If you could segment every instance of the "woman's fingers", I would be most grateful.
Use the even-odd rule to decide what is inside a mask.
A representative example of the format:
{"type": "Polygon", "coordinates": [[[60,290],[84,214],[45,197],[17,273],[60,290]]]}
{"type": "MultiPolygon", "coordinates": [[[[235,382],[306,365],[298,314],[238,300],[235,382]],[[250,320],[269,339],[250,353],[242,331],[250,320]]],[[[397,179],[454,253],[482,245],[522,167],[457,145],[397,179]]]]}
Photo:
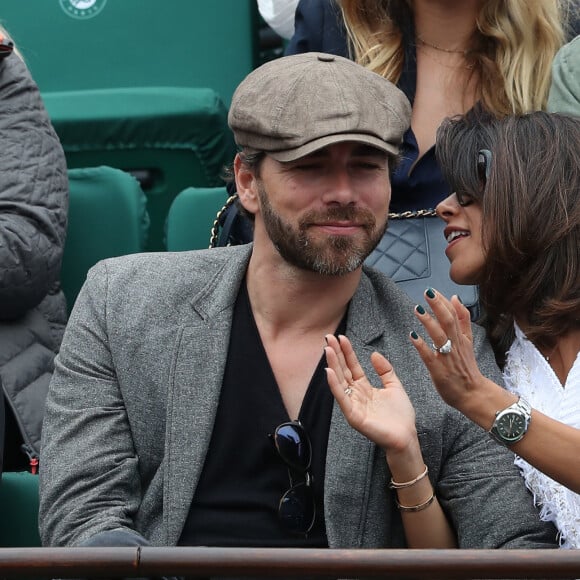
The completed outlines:
{"type": "Polygon", "coordinates": [[[429,314],[422,305],[417,305],[414,311],[417,318],[424,328],[431,339],[432,347],[434,350],[444,345],[449,338],[448,333],[442,326],[439,319],[429,314]]]}
{"type": "Polygon", "coordinates": [[[461,303],[456,295],[450,300],[435,290],[430,288],[425,291],[425,297],[433,313],[433,317],[420,305],[415,306],[415,314],[431,338],[433,350],[447,349],[462,336],[472,342],[472,332],[469,312],[461,303]]]}
{"type": "Polygon", "coordinates": [[[410,332],[410,337],[413,345],[417,351],[422,360],[429,370],[431,370],[431,366],[435,358],[435,352],[431,345],[427,344],[427,342],[414,331],[410,332]]]}
{"type": "Polygon", "coordinates": [[[457,295],[454,295],[451,299],[451,304],[453,305],[459,324],[459,329],[462,334],[471,342],[473,342],[472,328],[470,311],[466,308],[457,295]]]}
{"type": "Polygon", "coordinates": [[[470,394],[480,381],[481,377],[473,349],[472,333],[469,312],[460,302],[455,295],[450,302],[437,293],[434,297],[425,294],[434,313],[434,317],[416,307],[415,314],[431,338],[425,340],[414,331],[410,333],[411,341],[427,368],[438,392],[447,403],[459,409],[469,400],[470,394]],[[450,323],[449,316],[454,323],[450,323]]]}

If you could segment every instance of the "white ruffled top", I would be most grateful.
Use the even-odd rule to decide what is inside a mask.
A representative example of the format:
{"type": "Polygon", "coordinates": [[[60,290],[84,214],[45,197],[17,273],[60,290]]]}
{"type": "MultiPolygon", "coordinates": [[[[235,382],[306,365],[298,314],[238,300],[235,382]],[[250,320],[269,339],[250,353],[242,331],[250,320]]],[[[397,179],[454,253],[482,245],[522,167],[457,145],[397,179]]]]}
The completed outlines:
{"type": "MultiPolygon", "coordinates": [[[[507,360],[504,370],[504,380],[507,389],[528,401],[533,408],[558,421],[580,429],[580,352],[578,355],[563,387],[549,363],[516,324],[515,326],[515,339],[507,355],[507,360]]],[[[541,520],[553,522],[559,531],[560,547],[565,549],[580,548],[580,496],[545,475],[516,455],[515,463],[519,468],[527,486],[534,496],[534,500],[540,511],[541,520]]]]}

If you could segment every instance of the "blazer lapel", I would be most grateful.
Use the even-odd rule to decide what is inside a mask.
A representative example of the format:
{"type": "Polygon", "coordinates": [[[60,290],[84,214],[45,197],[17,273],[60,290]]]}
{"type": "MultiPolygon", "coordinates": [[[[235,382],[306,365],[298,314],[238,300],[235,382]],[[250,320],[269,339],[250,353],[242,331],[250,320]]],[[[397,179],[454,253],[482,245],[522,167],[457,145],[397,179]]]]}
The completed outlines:
{"type": "Polygon", "coordinates": [[[228,346],[234,303],[247,266],[250,250],[248,249],[245,260],[235,260],[212,278],[209,271],[210,282],[192,299],[192,318],[181,329],[168,391],[167,421],[163,500],[164,510],[163,516],[166,545],[175,545],[178,541],[189,512],[194,493],[204,464],[211,437],[219,400],[223,375],[228,353],[228,346]]]}
{"type": "MultiPolygon", "coordinates": [[[[325,515],[329,548],[355,548],[362,547],[364,522],[369,500],[369,482],[372,472],[376,447],[365,437],[352,428],[348,424],[339,406],[334,403],[328,442],[325,481],[325,515]]],[[[370,362],[370,355],[377,348],[373,344],[383,336],[384,330],[378,325],[381,318],[376,306],[372,286],[367,277],[363,275],[356,293],[350,304],[346,333],[350,340],[362,366],[368,377],[373,377],[375,373],[370,362]]]]}
{"type": "Polygon", "coordinates": [[[164,488],[164,522],[167,535],[167,545],[176,545],[189,511],[195,488],[198,482],[209,445],[214,421],[218,405],[223,371],[228,350],[224,346],[224,337],[228,336],[229,320],[223,320],[223,325],[214,327],[211,333],[207,333],[207,327],[201,324],[183,328],[175,363],[175,369],[168,396],[166,444],[166,466],[164,488]]]}

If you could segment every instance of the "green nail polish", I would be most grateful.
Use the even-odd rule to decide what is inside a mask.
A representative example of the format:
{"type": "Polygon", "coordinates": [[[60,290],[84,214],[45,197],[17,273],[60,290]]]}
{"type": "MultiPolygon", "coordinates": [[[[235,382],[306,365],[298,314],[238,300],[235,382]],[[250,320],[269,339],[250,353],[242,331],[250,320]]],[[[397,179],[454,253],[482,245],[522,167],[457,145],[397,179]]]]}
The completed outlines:
{"type": "Polygon", "coordinates": [[[417,333],[415,331],[411,331],[410,335],[413,340],[417,340],[419,338],[417,333]]]}
{"type": "Polygon", "coordinates": [[[415,309],[420,315],[424,315],[426,313],[424,308],[420,305],[416,305],[415,309]]]}
{"type": "Polygon", "coordinates": [[[431,288],[429,288],[426,290],[426,294],[428,298],[433,299],[435,298],[435,291],[431,288]]]}

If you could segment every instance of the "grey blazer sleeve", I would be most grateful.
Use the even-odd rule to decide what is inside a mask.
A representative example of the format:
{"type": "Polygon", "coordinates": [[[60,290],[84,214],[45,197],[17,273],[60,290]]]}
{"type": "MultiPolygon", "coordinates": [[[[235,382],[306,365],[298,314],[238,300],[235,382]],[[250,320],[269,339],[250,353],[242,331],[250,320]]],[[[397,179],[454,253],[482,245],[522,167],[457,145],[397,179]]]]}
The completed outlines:
{"type": "Polygon", "coordinates": [[[138,463],[124,401],[116,377],[113,360],[109,349],[106,311],[108,283],[106,265],[102,262],[92,270],[74,308],[64,339],[48,394],[43,428],[40,467],[40,510],[39,517],[41,538],[44,546],[91,545],[91,538],[105,532],[116,530],[136,542],[141,540],[134,528],[133,518],[140,501],[140,485],[138,463]]]}
{"type": "Polygon", "coordinates": [[[59,279],[67,223],[68,203],[68,181],[64,153],[47,115],[38,90],[24,63],[15,53],[0,63],[0,138],[2,145],[2,154],[0,158],[0,171],[2,178],[0,189],[0,292],[0,319],[16,319],[40,302],[59,279]]]}
{"type": "MultiPolygon", "coordinates": [[[[523,480],[514,462],[514,453],[497,443],[478,426],[453,410],[448,419],[447,451],[442,463],[442,469],[437,486],[437,495],[443,508],[449,516],[457,532],[460,548],[557,548],[557,531],[551,524],[541,521],[532,496],[525,487],[523,480]]],[[[488,343],[482,340],[482,333],[475,334],[476,353],[482,373],[499,384],[503,383],[488,343]]]]}

